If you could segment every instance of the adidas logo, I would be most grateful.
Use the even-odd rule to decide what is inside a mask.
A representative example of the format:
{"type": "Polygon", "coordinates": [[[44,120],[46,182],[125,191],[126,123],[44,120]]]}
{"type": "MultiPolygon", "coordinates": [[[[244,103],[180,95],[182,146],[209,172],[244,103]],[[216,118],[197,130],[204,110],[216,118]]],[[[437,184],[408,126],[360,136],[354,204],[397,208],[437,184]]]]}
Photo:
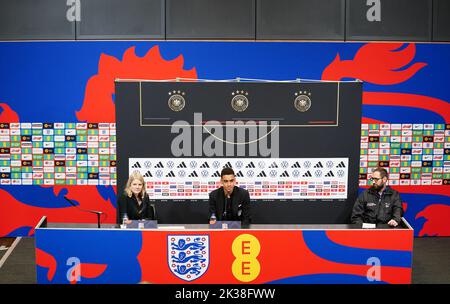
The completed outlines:
{"type": "Polygon", "coordinates": [[[311,175],[310,171],[307,171],[306,173],[301,176],[304,177],[312,177],[312,173],[311,175]]]}
{"type": "Polygon", "coordinates": [[[186,164],[183,162],[176,167],[178,168],[187,168],[186,164]]]}
{"type": "Polygon", "coordinates": [[[217,170],[215,173],[210,176],[212,177],[220,177],[220,174],[217,170]]]}
{"type": "Polygon", "coordinates": [[[199,167],[202,168],[210,168],[207,162],[205,162],[199,167]]]}
{"type": "Polygon", "coordinates": [[[334,175],[332,171],[330,171],[324,176],[327,177],[334,177],[334,175]]]}
{"type": "Polygon", "coordinates": [[[269,167],[270,168],[278,168],[277,164],[275,163],[277,162],[273,162],[269,167]]]}
{"type": "Polygon", "coordinates": [[[290,167],[293,168],[301,168],[300,164],[297,162],[295,163],[290,167]]]}
{"type": "Polygon", "coordinates": [[[340,168],[345,168],[346,167],[343,161],[342,161],[335,167],[340,168]]]}
{"type": "Polygon", "coordinates": [[[287,171],[285,171],[279,176],[282,177],[289,177],[289,175],[287,171]]]}
{"type": "Polygon", "coordinates": [[[256,176],[259,177],[267,177],[267,176],[264,171],[262,171],[256,176]]]}
{"type": "Polygon", "coordinates": [[[225,168],[232,168],[232,166],[230,162],[228,162],[222,167],[225,168]]]}
{"type": "Polygon", "coordinates": [[[198,177],[198,173],[197,175],[196,171],[194,171],[187,177],[198,177]]]}
{"type": "Polygon", "coordinates": [[[165,176],[168,177],[175,177],[175,173],[174,175],[173,171],[171,171],[165,176]]]}
{"type": "Polygon", "coordinates": [[[313,167],[316,168],[323,168],[323,166],[321,162],[319,162],[313,167]]]}
{"type": "Polygon", "coordinates": [[[244,168],[255,168],[255,166],[253,162],[251,162],[244,168]]]}
{"type": "Polygon", "coordinates": [[[148,171],[142,176],[145,177],[152,177],[152,175],[150,171],[148,171]]]}
{"type": "Polygon", "coordinates": [[[242,172],[240,170],[237,174],[236,172],[236,176],[239,177],[243,177],[244,176],[242,172]]]}
{"type": "Polygon", "coordinates": [[[155,165],[155,168],[164,168],[164,167],[162,163],[163,162],[159,162],[159,163],[155,165]]]}
{"type": "Polygon", "coordinates": [[[141,166],[139,162],[137,162],[131,166],[133,167],[131,168],[141,168],[141,166]]]}

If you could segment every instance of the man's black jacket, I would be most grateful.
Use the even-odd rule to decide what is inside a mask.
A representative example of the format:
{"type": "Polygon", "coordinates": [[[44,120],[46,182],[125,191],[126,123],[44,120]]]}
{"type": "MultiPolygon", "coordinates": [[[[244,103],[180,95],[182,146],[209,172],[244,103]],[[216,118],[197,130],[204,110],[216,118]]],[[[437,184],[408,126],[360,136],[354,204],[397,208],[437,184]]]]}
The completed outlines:
{"type": "Polygon", "coordinates": [[[399,193],[395,190],[387,186],[381,196],[378,192],[372,188],[369,188],[359,195],[354,205],[351,220],[352,223],[380,223],[387,224],[392,218],[398,223],[402,222],[400,218],[404,215],[399,193]]]}
{"type": "MultiPolygon", "coordinates": [[[[249,225],[251,220],[250,215],[250,199],[249,192],[242,188],[235,186],[233,189],[231,197],[231,214],[229,220],[237,221],[241,221],[242,225],[249,225]]],[[[213,190],[209,195],[209,202],[210,216],[214,213],[218,221],[227,220],[223,218],[225,203],[225,197],[223,187],[213,190]]]]}

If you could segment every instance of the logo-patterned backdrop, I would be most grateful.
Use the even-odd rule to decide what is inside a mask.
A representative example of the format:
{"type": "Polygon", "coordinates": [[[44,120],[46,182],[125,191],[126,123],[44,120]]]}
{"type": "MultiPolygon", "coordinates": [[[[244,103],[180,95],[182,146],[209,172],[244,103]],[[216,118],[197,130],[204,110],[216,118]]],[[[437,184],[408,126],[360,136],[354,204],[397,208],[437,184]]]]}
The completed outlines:
{"type": "Polygon", "coordinates": [[[316,199],[320,198],[331,199],[347,199],[348,163],[348,158],[309,159],[267,158],[209,158],[204,160],[192,158],[160,159],[156,158],[150,159],[129,159],[129,172],[138,171],[143,175],[147,186],[147,190],[151,199],[181,199],[185,198],[208,199],[208,193],[220,186],[220,171],[226,167],[234,169],[238,186],[248,190],[252,199],[278,199],[282,198],[295,199],[316,199]]]}
{"type": "MultiPolygon", "coordinates": [[[[114,123],[0,123],[0,184],[7,185],[116,185],[116,139],[114,123]]],[[[450,183],[450,124],[362,124],[359,185],[364,186],[368,185],[371,171],[378,166],[385,167],[390,171],[390,185],[446,185],[450,183]]],[[[185,180],[194,181],[207,178],[205,183],[217,182],[219,171],[230,161],[234,163],[230,167],[246,170],[236,172],[238,180],[246,183],[257,178],[265,178],[260,181],[281,180],[286,177],[292,182],[300,182],[315,178],[324,178],[329,172],[325,169],[335,167],[339,160],[328,160],[304,159],[288,160],[276,159],[270,160],[247,159],[245,164],[232,159],[209,159],[203,163],[197,159],[178,159],[161,159],[161,166],[157,166],[158,160],[130,160],[130,170],[139,169],[148,182],[165,182],[161,179],[170,177],[185,180]],[[169,177],[165,169],[177,169],[169,177]],[[314,167],[321,160],[322,166],[314,167]],[[285,170],[287,175],[282,176],[285,170]]],[[[337,170],[332,177],[341,178],[346,183],[346,170],[337,170]]],[[[155,189],[148,192],[154,193],[155,189]]]]}
{"type": "Polygon", "coordinates": [[[0,184],[6,185],[116,185],[116,152],[115,123],[0,123],[0,184]]]}

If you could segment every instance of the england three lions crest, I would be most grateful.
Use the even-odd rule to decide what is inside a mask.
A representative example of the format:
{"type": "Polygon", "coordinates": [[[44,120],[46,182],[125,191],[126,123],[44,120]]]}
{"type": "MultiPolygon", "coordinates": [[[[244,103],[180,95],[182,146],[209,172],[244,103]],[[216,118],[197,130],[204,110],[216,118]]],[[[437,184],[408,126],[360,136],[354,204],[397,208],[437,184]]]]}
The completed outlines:
{"type": "Polygon", "coordinates": [[[168,248],[168,262],[171,272],[176,276],[186,281],[192,281],[199,278],[207,271],[209,264],[209,235],[168,235],[168,240],[167,244],[168,248]]]}

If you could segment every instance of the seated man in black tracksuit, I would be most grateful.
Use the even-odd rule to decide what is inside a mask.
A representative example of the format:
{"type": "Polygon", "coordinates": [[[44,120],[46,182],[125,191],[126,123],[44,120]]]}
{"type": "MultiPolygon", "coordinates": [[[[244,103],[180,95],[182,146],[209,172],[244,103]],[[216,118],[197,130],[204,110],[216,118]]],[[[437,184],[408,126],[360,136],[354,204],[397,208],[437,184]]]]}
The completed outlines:
{"type": "Polygon", "coordinates": [[[373,171],[371,181],[372,179],[372,187],[360,194],[354,205],[351,217],[351,222],[355,224],[370,223],[379,224],[377,223],[387,224],[390,226],[395,227],[400,224],[403,213],[403,208],[399,193],[395,190],[387,186],[388,176],[386,169],[379,167],[373,171]]]}
{"type": "Polygon", "coordinates": [[[214,224],[216,220],[223,221],[241,221],[242,226],[248,226],[250,223],[250,199],[249,192],[242,188],[235,186],[236,182],[234,170],[230,168],[224,168],[221,173],[221,179],[222,187],[219,188],[213,191],[209,194],[210,224],[214,224]]]}

